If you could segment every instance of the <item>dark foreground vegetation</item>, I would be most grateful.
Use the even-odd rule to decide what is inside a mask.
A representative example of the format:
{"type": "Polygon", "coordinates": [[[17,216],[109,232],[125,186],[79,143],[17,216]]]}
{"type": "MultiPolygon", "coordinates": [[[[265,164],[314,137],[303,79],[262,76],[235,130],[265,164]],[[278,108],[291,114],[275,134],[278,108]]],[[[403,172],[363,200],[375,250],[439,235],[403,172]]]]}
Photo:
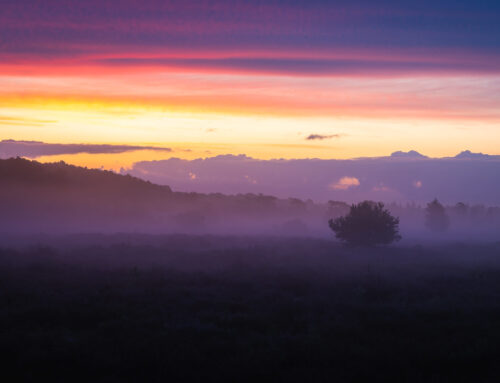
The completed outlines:
{"type": "Polygon", "coordinates": [[[102,236],[46,239],[43,246],[24,245],[0,250],[0,347],[3,375],[11,381],[94,382],[252,382],[271,379],[278,382],[494,382],[500,375],[500,258],[500,244],[458,244],[362,249],[342,247],[330,241],[259,238],[102,236]]]}

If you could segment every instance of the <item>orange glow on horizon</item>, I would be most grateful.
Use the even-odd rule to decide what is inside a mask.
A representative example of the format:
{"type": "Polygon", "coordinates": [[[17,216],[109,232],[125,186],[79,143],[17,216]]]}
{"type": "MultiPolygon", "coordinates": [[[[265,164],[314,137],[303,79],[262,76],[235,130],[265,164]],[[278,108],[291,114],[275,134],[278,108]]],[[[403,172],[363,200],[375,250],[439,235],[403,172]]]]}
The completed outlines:
{"type": "Polygon", "coordinates": [[[496,154],[498,150],[500,114],[499,104],[500,76],[490,74],[445,76],[428,74],[397,76],[320,76],[280,75],[250,72],[224,72],[184,68],[169,69],[143,66],[131,67],[89,66],[87,71],[77,66],[53,66],[0,65],[0,131],[2,139],[33,140],[55,143],[117,143],[135,144],[147,142],[192,150],[165,154],[143,152],[114,155],[71,155],[42,158],[42,161],[62,160],[79,165],[117,170],[142,160],[176,157],[190,159],[222,154],[245,154],[260,159],[283,158],[346,158],[389,155],[392,151],[415,149],[432,156],[453,155],[464,149],[468,149],[496,154]],[[307,136],[314,134],[331,138],[323,140],[306,141],[307,136]]]}

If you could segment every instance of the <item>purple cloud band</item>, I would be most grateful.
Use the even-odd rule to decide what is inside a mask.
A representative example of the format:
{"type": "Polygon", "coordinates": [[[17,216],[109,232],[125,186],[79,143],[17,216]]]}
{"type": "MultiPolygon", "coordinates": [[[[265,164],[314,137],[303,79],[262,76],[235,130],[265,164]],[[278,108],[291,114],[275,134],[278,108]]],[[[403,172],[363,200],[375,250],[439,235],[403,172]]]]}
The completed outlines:
{"type": "Polygon", "coordinates": [[[141,150],[167,151],[170,152],[170,148],[146,146],[114,145],[73,144],[54,144],[35,141],[26,141],[4,140],[0,142],[0,158],[21,157],[35,158],[43,156],[84,153],[97,154],[113,154],[141,150]]]}

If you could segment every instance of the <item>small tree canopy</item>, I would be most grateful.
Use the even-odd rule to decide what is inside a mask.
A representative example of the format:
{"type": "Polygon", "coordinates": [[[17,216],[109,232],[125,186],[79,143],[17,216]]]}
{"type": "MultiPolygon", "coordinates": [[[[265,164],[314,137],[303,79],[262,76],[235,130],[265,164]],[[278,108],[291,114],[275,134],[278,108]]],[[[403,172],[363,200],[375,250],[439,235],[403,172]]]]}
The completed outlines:
{"type": "Polygon", "coordinates": [[[388,244],[401,239],[399,232],[399,219],[392,216],[388,210],[384,209],[384,204],[370,201],[365,201],[358,204],[353,204],[350,209],[350,212],[345,216],[329,220],[329,226],[334,231],[337,238],[349,244],[364,246],[371,246],[379,244],[388,244]]]}
{"type": "Polygon", "coordinates": [[[425,221],[425,225],[433,232],[443,232],[447,230],[450,223],[449,218],[443,205],[435,198],[433,201],[427,204],[425,221]]]}

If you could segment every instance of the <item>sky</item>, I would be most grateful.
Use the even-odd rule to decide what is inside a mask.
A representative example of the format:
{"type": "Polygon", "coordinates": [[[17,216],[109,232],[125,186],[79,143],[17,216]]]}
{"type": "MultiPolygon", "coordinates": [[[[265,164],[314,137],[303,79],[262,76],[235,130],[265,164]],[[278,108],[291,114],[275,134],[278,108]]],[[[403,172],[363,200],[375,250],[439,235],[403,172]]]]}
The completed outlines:
{"type": "Polygon", "coordinates": [[[128,146],[137,150],[59,153],[56,157],[75,164],[117,169],[141,161],[176,157],[189,160],[225,154],[244,154],[257,159],[290,158],[343,159],[364,156],[384,156],[398,150],[417,150],[433,157],[453,156],[465,149],[500,155],[500,5],[499,1],[429,0],[338,1],[258,0],[171,1],[103,0],[1,0],[0,25],[0,140],[37,141],[53,144],[128,146]]]}

